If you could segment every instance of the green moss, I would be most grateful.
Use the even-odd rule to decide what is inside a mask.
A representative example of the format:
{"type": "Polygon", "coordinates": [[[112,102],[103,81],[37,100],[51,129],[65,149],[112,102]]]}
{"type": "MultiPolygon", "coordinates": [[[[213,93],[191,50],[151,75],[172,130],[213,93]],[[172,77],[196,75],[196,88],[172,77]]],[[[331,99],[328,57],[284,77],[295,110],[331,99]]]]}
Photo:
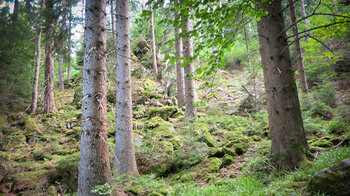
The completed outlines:
{"type": "Polygon", "coordinates": [[[223,165],[226,166],[232,164],[234,162],[234,158],[230,155],[226,154],[223,158],[223,165]]]}
{"type": "Polygon", "coordinates": [[[235,144],[240,143],[248,144],[253,142],[252,138],[249,137],[244,135],[236,135],[234,136],[229,138],[230,140],[224,145],[227,147],[231,147],[235,144]]]}
{"type": "Polygon", "coordinates": [[[43,150],[44,149],[39,148],[35,148],[33,152],[33,155],[34,159],[38,161],[39,160],[45,160],[50,159],[52,158],[51,154],[48,153],[43,150]]]}
{"type": "Polygon", "coordinates": [[[155,117],[160,117],[164,120],[169,120],[169,118],[173,118],[175,114],[176,114],[180,111],[182,111],[177,107],[179,106],[165,106],[161,107],[150,107],[146,113],[145,116],[149,118],[149,119],[155,117]]]}
{"type": "MultiPolygon", "coordinates": [[[[222,158],[225,154],[225,153],[222,148],[216,148],[211,150],[210,150],[208,154],[209,157],[213,157],[222,158]]],[[[232,152],[233,154],[233,151],[232,152]]]]}
{"type": "Polygon", "coordinates": [[[207,171],[210,173],[214,173],[219,171],[223,163],[222,162],[219,158],[212,158],[208,160],[210,161],[206,163],[204,167],[206,168],[206,172],[207,171]]]}
{"type": "Polygon", "coordinates": [[[156,192],[155,193],[154,191],[150,193],[146,196],[165,196],[163,194],[156,192]]]}
{"type": "Polygon", "coordinates": [[[126,192],[130,193],[136,196],[138,196],[142,194],[143,190],[139,187],[131,187],[127,189],[126,192]]]}
{"type": "Polygon", "coordinates": [[[146,90],[153,91],[157,88],[157,85],[155,81],[150,78],[146,78],[143,83],[144,85],[144,87],[146,90]]]}
{"type": "Polygon", "coordinates": [[[222,150],[224,153],[225,154],[232,155],[230,156],[235,156],[236,154],[232,149],[225,147],[223,147],[222,150]]]}
{"type": "Polygon", "coordinates": [[[79,154],[78,154],[74,156],[69,156],[59,161],[55,168],[55,171],[53,176],[52,177],[51,181],[55,182],[59,182],[66,187],[68,188],[66,189],[72,192],[76,192],[77,186],[78,169],[79,165],[79,154]]]}
{"type": "Polygon", "coordinates": [[[233,145],[234,148],[237,155],[241,155],[246,152],[246,151],[248,147],[248,145],[244,143],[237,143],[233,145]]]}
{"type": "Polygon", "coordinates": [[[74,99],[75,90],[70,88],[69,89],[65,89],[62,91],[58,91],[60,92],[55,93],[55,102],[58,109],[66,105],[68,105],[72,103],[74,99]]]}
{"type": "Polygon", "coordinates": [[[261,140],[260,136],[256,135],[252,135],[254,136],[251,136],[251,139],[254,141],[261,141],[261,140]]]}
{"type": "Polygon", "coordinates": [[[32,189],[41,188],[41,186],[43,186],[47,185],[42,183],[47,183],[42,180],[42,179],[50,173],[50,170],[40,170],[36,171],[32,171],[15,174],[10,177],[10,179],[14,182],[14,186],[13,189],[17,191],[22,190],[28,189],[32,189]]]}
{"type": "Polygon", "coordinates": [[[6,116],[0,116],[0,128],[2,128],[4,124],[8,123],[6,116]]]}
{"type": "Polygon", "coordinates": [[[340,121],[336,119],[333,120],[328,123],[328,128],[330,132],[330,133],[341,134],[346,132],[350,132],[350,123],[346,121],[340,121]]]}
{"type": "Polygon", "coordinates": [[[24,125],[24,129],[26,133],[26,136],[29,136],[34,134],[35,133],[42,135],[43,135],[42,131],[38,128],[37,123],[36,123],[34,118],[31,118],[31,116],[26,116],[28,117],[23,118],[20,123],[24,125]]]}
{"type": "Polygon", "coordinates": [[[206,133],[202,135],[201,140],[202,141],[207,144],[208,147],[214,147],[215,145],[215,143],[211,135],[209,134],[211,133],[206,133]]]}
{"type": "Polygon", "coordinates": [[[148,128],[147,132],[149,132],[157,136],[162,137],[169,138],[175,135],[175,130],[172,125],[172,124],[166,121],[159,117],[155,117],[151,119],[150,119],[146,126],[148,128]]]}
{"type": "Polygon", "coordinates": [[[310,145],[315,147],[319,147],[326,148],[333,146],[332,142],[326,138],[322,138],[318,140],[311,143],[310,145]]]}
{"type": "Polygon", "coordinates": [[[46,194],[48,196],[57,196],[58,194],[57,190],[55,186],[51,186],[47,189],[46,194]]]}

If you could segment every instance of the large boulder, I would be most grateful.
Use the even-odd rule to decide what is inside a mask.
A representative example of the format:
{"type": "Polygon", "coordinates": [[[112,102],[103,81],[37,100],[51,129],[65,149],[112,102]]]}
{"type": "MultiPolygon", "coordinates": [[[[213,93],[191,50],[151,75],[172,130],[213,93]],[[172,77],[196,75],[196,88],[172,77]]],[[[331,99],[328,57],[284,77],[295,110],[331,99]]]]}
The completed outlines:
{"type": "Polygon", "coordinates": [[[350,195],[350,159],[345,159],[339,163],[329,168],[322,169],[322,170],[318,172],[316,176],[312,178],[308,185],[308,191],[312,193],[316,193],[319,192],[334,196],[345,196],[350,195]]]}

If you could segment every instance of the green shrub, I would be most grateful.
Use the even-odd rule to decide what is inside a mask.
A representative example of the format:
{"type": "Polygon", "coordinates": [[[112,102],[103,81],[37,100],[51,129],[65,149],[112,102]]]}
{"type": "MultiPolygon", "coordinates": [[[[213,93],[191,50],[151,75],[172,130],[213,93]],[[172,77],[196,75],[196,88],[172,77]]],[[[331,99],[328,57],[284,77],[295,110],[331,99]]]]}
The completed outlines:
{"type": "Polygon", "coordinates": [[[315,96],[317,100],[319,100],[329,106],[334,106],[336,101],[336,93],[334,84],[331,82],[326,82],[317,86],[317,90],[314,93],[315,96]]]}

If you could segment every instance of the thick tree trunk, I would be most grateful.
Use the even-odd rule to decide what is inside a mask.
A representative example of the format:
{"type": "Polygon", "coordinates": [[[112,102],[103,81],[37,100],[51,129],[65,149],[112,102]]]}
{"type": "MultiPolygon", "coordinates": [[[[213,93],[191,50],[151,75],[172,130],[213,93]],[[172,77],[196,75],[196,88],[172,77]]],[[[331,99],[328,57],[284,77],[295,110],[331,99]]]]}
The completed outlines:
{"type": "Polygon", "coordinates": [[[107,47],[106,41],[107,37],[106,32],[106,0],[90,0],[86,1],[85,34],[85,47],[84,58],[83,81],[82,117],[82,126],[80,148],[79,177],[78,178],[78,195],[83,196],[97,195],[90,192],[96,185],[100,185],[111,181],[111,174],[108,150],[107,133],[107,122],[106,83],[107,75],[106,71],[107,47]]]}
{"type": "MultiPolygon", "coordinates": [[[[42,22],[40,21],[38,25],[38,30],[37,47],[36,64],[35,68],[35,72],[33,90],[32,96],[31,111],[29,112],[34,113],[35,113],[37,109],[38,90],[38,85],[40,70],[41,52],[41,46],[42,28],[42,22]]],[[[41,0],[40,14],[41,12],[41,15],[43,10],[44,4],[44,0],[41,0]]]]}
{"type": "MultiPolygon", "coordinates": [[[[180,106],[184,106],[185,104],[185,93],[184,74],[184,68],[181,67],[182,61],[180,60],[178,60],[176,63],[177,84],[177,95],[178,105],[180,106]]],[[[181,31],[182,30],[177,27],[175,27],[175,41],[176,55],[179,59],[183,56],[183,52],[182,39],[179,35],[181,31]]],[[[175,17],[178,17],[179,13],[180,12],[175,11],[175,17]]],[[[180,4],[178,3],[181,1],[177,0],[175,2],[176,4],[180,4]]]]}
{"type": "Polygon", "coordinates": [[[273,1],[271,4],[261,3],[261,0],[257,0],[257,6],[262,5],[263,9],[269,12],[268,16],[263,16],[258,23],[258,31],[260,46],[260,51],[261,55],[266,93],[269,123],[269,127],[272,137],[271,158],[279,169],[292,169],[298,166],[302,161],[306,160],[305,152],[309,151],[305,135],[298,97],[294,74],[292,67],[286,34],[282,32],[284,28],[284,24],[282,15],[281,0],[273,1]]]}
{"type": "Polygon", "coordinates": [[[45,87],[44,94],[44,113],[49,113],[57,110],[55,105],[54,94],[54,42],[53,38],[55,25],[52,23],[49,28],[46,37],[47,35],[47,42],[45,48],[45,76],[44,89],[45,87]]]}
{"type": "Polygon", "coordinates": [[[64,90],[64,86],[63,75],[63,70],[62,66],[63,68],[64,55],[62,54],[60,54],[59,61],[59,89],[60,91],[64,90]]]}
{"type": "MultiPolygon", "coordinates": [[[[302,51],[300,41],[298,34],[298,28],[297,23],[293,28],[293,32],[296,36],[295,37],[296,41],[295,42],[295,50],[296,60],[298,68],[299,74],[299,79],[302,93],[308,93],[308,88],[306,76],[304,66],[302,54],[302,51]]],[[[290,12],[291,16],[291,20],[293,24],[297,22],[296,15],[296,11],[294,5],[294,0],[289,0],[289,4],[291,4],[289,7],[290,12]]]]}
{"type": "Polygon", "coordinates": [[[157,78],[158,74],[157,62],[156,53],[156,43],[155,39],[154,24],[154,16],[153,12],[152,5],[150,5],[151,18],[151,22],[150,26],[151,30],[152,48],[152,59],[153,73],[155,78],[157,78]]]}
{"type": "MultiPolygon", "coordinates": [[[[185,77],[185,98],[186,100],[185,115],[187,119],[192,120],[197,118],[197,110],[194,105],[197,99],[197,96],[195,86],[195,80],[193,79],[194,75],[194,66],[192,61],[188,62],[184,69],[185,77]]],[[[192,30],[191,23],[189,16],[183,16],[183,18],[182,18],[184,22],[183,31],[184,35],[183,36],[183,53],[186,60],[191,59],[189,58],[193,56],[193,50],[192,39],[189,35],[188,32],[192,30]]]]}
{"type": "Polygon", "coordinates": [[[118,5],[116,11],[116,31],[118,32],[117,39],[117,49],[116,82],[116,135],[115,137],[116,143],[114,167],[118,174],[137,175],[138,173],[137,169],[133,139],[132,112],[131,82],[130,69],[130,38],[129,15],[129,0],[117,0],[116,3],[118,5]]]}

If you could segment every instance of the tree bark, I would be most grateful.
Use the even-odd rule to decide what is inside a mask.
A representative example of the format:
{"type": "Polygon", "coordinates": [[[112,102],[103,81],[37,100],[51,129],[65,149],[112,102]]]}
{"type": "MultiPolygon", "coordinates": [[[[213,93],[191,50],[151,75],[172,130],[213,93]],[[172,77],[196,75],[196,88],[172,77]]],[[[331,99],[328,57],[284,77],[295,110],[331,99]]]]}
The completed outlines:
{"type": "Polygon", "coordinates": [[[86,2],[85,33],[85,37],[84,41],[85,45],[84,58],[83,81],[82,117],[82,126],[80,146],[80,157],[78,183],[78,195],[84,196],[97,195],[90,192],[96,185],[100,185],[111,181],[111,177],[107,137],[107,120],[106,83],[107,75],[106,71],[107,49],[106,38],[107,40],[106,29],[106,0],[90,0],[86,2]]]}
{"type": "Polygon", "coordinates": [[[51,23],[47,31],[46,38],[47,38],[46,42],[45,51],[45,76],[44,89],[45,87],[44,94],[44,113],[49,113],[57,110],[55,105],[54,92],[54,41],[53,39],[55,26],[54,23],[51,23]]]}
{"type": "Polygon", "coordinates": [[[115,50],[117,50],[116,39],[115,25],[114,16],[114,9],[113,0],[110,0],[110,4],[111,8],[110,7],[111,17],[112,31],[112,35],[115,47],[115,50]]]}
{"type": "Polygon", "coordinates": [[[118,5],[116,11],[116,31],[118,32],[117,39],[116,81],[116,137],[115,156],[114,167],[118,174],[137,175],[138,173],[137,169],[133,139],[132,112],[131,82],[130,69],[130,38],[129,15],[129,0],[117,0],[116,3],[118,5]]]}
{"type": "Polygon", "coordinates": [[[59,61],[59,89],[60,91],[64,90],[64,86],[63,75],[63,68],[64,54],[60,54],[59,61]]]}
{"type": "MultiPolygon", "coordinates": [[[[34,83],[32,95],[31,111],[29,112],[34,113],[35,113],[37,109],[38,88],[38,84],[40,71],[41,51],[41,46],[42,28],[42,21],[39,21],[38,28],[37,48],[36,63],[35,70],[34,83]]],[[[41,4],[40,10],[40,14],[42,14],[45,1],[43,0],[41,0],[40,4],[41,4]]]]}
{"type": "Polygon", "coordinates": [[[155,39],[154,24],[154,17],[152,5],[150,5],[151,18],[151,22],[150,26],[151,30],[152,48],[152,59],[153,73],[155,78],[157,78],[158,74],[157,62],[156,53],[156,43],[155,39]]]}
{"type": "MultiPolygon", "coordinates": [[[[176,63],[177,84],[177,95],[178,105],[180,106],[184,106],[185,104],[185,93],[184,74],[184,68],[181,67],[182,61],[180,60],[178,60],[176,63]]],[[[177,27],[175,27],[175,41],[176,55],[179,59],[183,56],[182,39],[179,35],[181,33],[181,29],[177,27]]],[[[179,12],[175,11],[175,18],[177,18],[179,14],[179,12]]],[[[179,2],[181,1],[177,0],[175,2],[175,4],[179,4],[179,2]]]]}
{"type": "Polygon", "coordinates": [[[196,89],[195,88],[194,71],[194,67],[193,63],[194,62],[189,59],[193,56],[193,50],[192,39],[189,35],[188,32],[192,30],[191,23],[189,16],[183,16],[182,19],[184,21],[183,32],[183,53],[186,60],[189,60],[186,65],[184,69],[185,77],[185,98],[186,100],[185,115],[187,119],[192,120],[197,118],[197,110],[194,105],[197,99],[196,89]]]}
{"type": "Polygon", "coordinates": [[[268,115],[269,121],[269,129],[272,135],[271,158],[278,169],[292,169],[298,166],[302,161],[306,160],[306,153],[308,149],[300,108],[294,74],[292,67],[286,34],[282,32],[284,28],[284,24],[283,20],[281,2],[280,0],[273,1],[271,4],[261,3],[261,0],[257,0],[257,6],[260,6],[269,13],[267,16],[262,16],[258,24],[258,31],[260,46],[260,51],[261,55],[266,93],[268,115]]]}
{"type": "MultiPolygon", "coordinates": [[[[296,41],[294,42],[295,44],[295,50],[296,60],[298,68],[299,74],[299,79],[302,93],[308,93],[308,88],[305,70],[304,68],[303,57],[300,41],[298,34],[298,28],[297,24],[293,26],[293,32],[296,36],[295,37],[296,41]]],[[[291,18],[293,24],[296,23],[297,19],[296,18],[296,11],[294,5],[293,0],[289,0],[289,4],[291,4],[289,7],[291,18]]]]}
{"type": "Polygon", "coordinates": [[[68,59],[67,66],[67,78],[68,82],[70,80],[71,58],[71,30],[72,14],[72,7],[70,6],[69,16],[68,33],[68,50],[67,55],[68,59]]]}

